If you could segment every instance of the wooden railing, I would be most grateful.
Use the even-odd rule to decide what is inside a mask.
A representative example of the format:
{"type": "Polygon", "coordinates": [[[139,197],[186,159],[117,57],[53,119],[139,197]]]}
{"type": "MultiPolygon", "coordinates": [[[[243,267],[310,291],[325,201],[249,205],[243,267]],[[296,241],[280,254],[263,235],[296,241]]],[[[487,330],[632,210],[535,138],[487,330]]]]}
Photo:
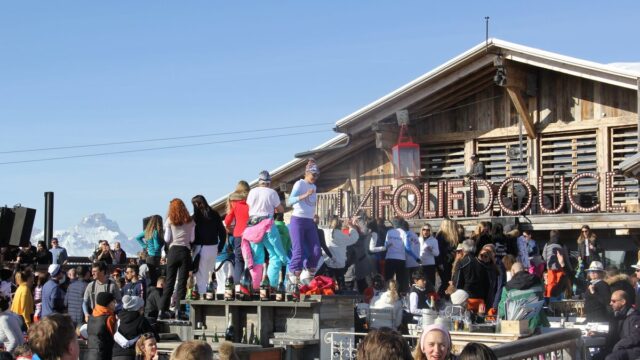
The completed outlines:
{"type": "Polygon", "coordinates": [[[498,345],[492,348],[498,359],[511,359],[515,360],[536,359],[583,359],[584,351],[581,338],[581,331],[578,329],[560,329],[547,333],[533,336],[508,343],[498,345]]]}

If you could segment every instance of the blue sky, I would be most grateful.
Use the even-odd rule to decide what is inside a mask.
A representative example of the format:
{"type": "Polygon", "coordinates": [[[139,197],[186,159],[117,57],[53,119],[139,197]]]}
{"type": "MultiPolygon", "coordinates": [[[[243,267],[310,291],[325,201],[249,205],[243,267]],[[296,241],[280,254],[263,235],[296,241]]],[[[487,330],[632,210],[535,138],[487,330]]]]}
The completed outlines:
{"type": "MultiPolygon", "coordinates": [[[[177,196],[188,202],[194,194],[203,194],[211,201],[231,191],[239,179],[253,180],[261,169],[272,169],[290,160],[296,152],[307,150],[331,138],[333,122],[423,74],[484,40],[484,16],[491,16],[490,35],[508,41],[602,63],[640,61],[637,21],[640,5],[637,1],[600,2],[556,1],[521,2],[339,1],[194,1],[169,2],[143,1],[17,1],[0,3],[0,152],[28,149],[183,136],[309,124],[324,124],[302,129],[285,129],[267,134],[287,134],[300,131],[325,130],[314,134],[148,152],[42,162],[0,165],[0,204],[20,204],[39,209],[35,227],[42,228],[44,191],[55,191],[55,229],[68,228],[90,213],[103,212],[131,236],[140,230],[142,217],[155,213],[165,215],[169,199],[177,196]]],[[[0,154],[0,162],[5,162],[262,136],[262,132],[174,141],[40,152],[0,154]]]]}

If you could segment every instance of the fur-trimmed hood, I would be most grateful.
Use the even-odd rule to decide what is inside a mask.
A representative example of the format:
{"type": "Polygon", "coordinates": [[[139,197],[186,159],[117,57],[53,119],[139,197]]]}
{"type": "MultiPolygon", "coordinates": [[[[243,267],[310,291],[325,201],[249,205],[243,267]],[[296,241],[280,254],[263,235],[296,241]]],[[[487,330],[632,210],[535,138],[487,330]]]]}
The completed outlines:
{"type": "Polygon", "coordinates": [[[605,279],[605,281],[608,285],[612,286],[611,285],[618,282],[625,281],[631,284],[629,275],[624,274],[619,274],[605,279]]]}

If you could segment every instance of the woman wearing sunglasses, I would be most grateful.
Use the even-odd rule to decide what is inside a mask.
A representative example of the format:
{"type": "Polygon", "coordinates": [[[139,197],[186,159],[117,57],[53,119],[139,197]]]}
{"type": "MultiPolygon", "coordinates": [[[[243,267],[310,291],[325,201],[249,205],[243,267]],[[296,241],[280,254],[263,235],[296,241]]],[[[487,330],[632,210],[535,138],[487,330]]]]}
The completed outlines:
{"type": "Polygon", "coordinates": [[[147,360],[158,359],[157,350],[157,342],[152,332],[142,334],[136,343],[136,360],[147,360]]]}

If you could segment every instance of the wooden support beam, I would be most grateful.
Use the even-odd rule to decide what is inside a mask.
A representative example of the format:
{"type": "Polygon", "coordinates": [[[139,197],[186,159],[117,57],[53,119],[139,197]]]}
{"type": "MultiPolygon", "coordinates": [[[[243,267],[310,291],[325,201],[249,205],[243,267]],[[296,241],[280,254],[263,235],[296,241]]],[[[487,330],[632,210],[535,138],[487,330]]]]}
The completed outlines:
{"type": "Polygon", "coordinates": [[[505,88],[511,99],[520,117],[520,119],[523,123],[527,133],[527,136],[532,139],[536,138],[536,135],[534,126],[533,121],[528,111],[527,106],[518,89],[510,87],[505,87],[505,88]]]}

